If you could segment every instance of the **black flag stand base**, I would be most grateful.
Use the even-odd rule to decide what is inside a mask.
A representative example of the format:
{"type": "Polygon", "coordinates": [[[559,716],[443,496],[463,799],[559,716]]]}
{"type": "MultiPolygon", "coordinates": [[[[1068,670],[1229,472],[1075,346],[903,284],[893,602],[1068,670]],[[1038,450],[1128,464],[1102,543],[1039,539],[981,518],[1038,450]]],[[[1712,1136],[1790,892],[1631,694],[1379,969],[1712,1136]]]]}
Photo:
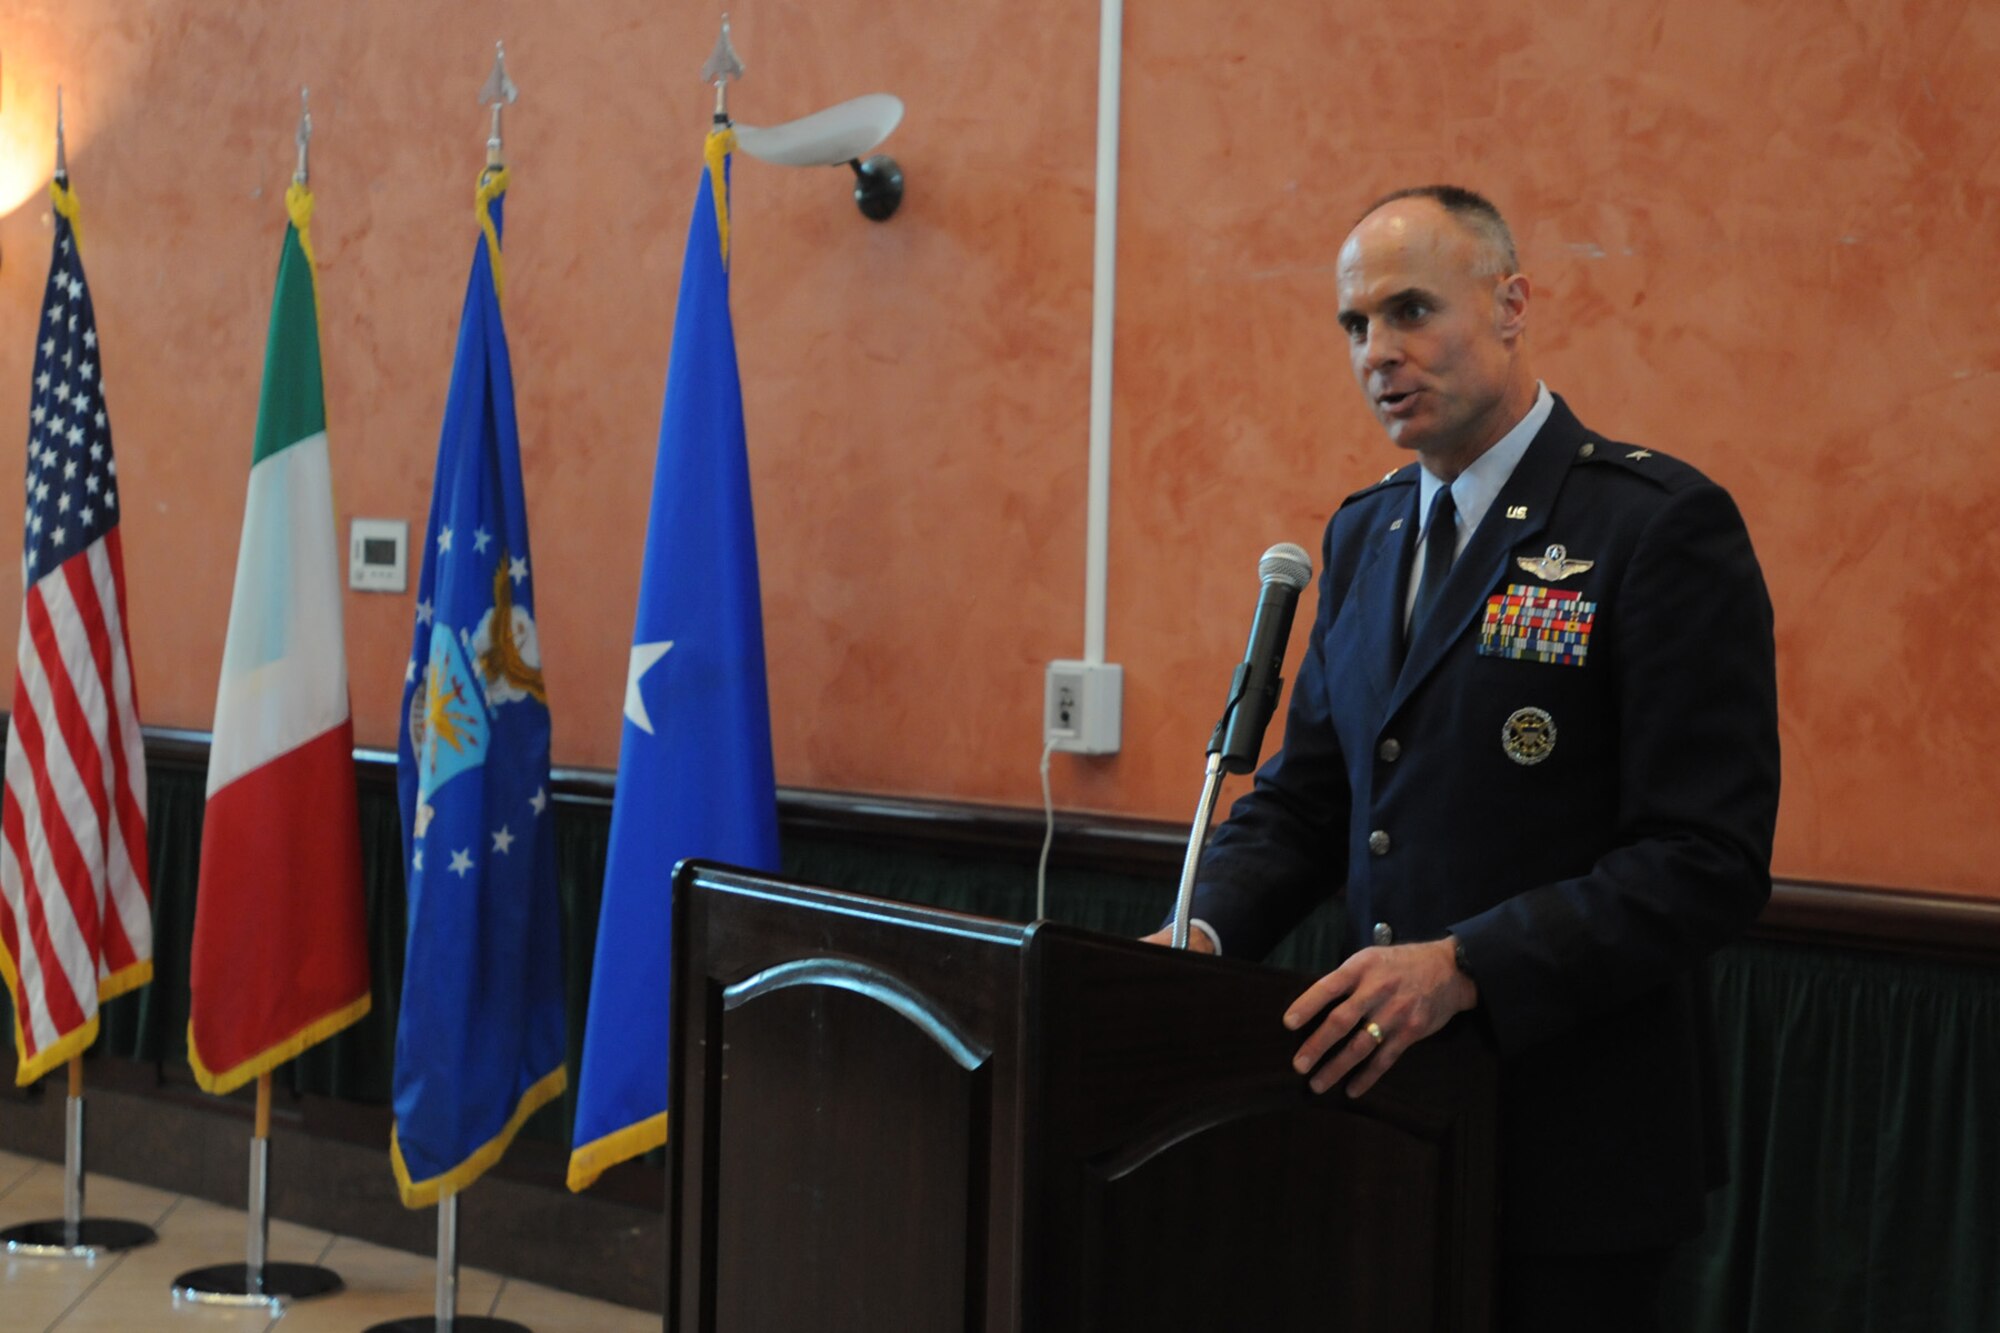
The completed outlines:
{"type": "Polygon", "coordinates": [[[118,1219],[81,1218],[74,1222],[52,1219],[19,1224],[0,1232],[8,1256],[16,1258],[71,1258],[91,1260],[103,1254],[120,1252],[150,1244],[158,1238],[156,1232],[145,1224],[118,1219]]]}
{"type": "Polygon", "coordinates": [[[509,1320],[479,1316],[456,1316],[450,1320],[441,1320],[432,1316],[412,1316],[372,1325],[365,1333],[529,1333],[525,1326],[509,1320]]]}
{"type": "Polygon", "coordinates": [[[307,1263],[265,1263],[255,1266],[245,1263],[218,1265],[189,1271],[173,1279],[174,1302],[233,1307],[271,1307],[280,1309],[294,1301],[337,1292],[345,1283],[334,1271],[307,1263]]]}
{"type": "Polygon", "coordinates": [[[0,1241],[10,1258],[94,1259],[103,1254],[119,1252],[150,1244],[157,1239],[157,1233],[145,1224],[122,1220],[84,1217],[84,1112],[81,1056],[69,1061],[69,1090],[66,1105],[65,1146],[64,1213],[61,1219],[32,1221],[0,1231],[0,1241]]]}
{"type": "Polygon", "coordinates": [[[257,1087],[257,1109],[249,1167],[249,1218],[245,1263],[209,1266],[184,1273],[173,1280],[172,1293],[176,1305],[186,1303],[240,1308],[263,1307],[278,1311],[291,1302],[340,1291],[344,1284],[337,1272],[311,1264],[267,1262],[268,1238],[269,1129],[272,1079],[268,1072],[259,1076],[257,1087]]]}
{"type": "Polygon", "coordinates": [[[446,1193],[439,1199],[438,1208],[437,1270],[435,1315],[405,1317],[369,1326],[365,1333],[532,1333],[526,1326],[504,1319],[477,1316],[461,1317],[456,1314],[458,1275],[457,1242],[457,1198],[455,1193],[446,1193]]]}

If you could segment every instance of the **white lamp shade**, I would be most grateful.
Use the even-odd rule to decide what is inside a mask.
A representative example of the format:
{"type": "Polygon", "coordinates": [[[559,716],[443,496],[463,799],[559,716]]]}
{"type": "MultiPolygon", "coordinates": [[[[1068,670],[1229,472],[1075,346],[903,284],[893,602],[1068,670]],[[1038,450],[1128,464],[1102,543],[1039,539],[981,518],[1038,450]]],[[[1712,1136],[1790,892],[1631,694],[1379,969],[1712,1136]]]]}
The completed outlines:
{"type": "Polygon", "coordinates": [[[831,166],[858,159],[881,143],[899,125],[904,109],[900,98],[879,92],[859,97],[773,127],[757,127],[738,123],[733,126],[737,146],[750,156],[782,166],[831,166]]]}

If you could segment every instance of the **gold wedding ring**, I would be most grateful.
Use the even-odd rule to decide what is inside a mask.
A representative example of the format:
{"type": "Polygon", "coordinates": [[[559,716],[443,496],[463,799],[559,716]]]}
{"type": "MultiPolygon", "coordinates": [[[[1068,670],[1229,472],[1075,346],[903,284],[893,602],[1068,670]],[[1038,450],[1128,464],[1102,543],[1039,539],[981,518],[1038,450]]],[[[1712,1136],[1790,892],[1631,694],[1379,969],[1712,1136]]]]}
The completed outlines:
{"type": "Polygon", "coordinates": [[[1364,1030],[1375,1042],[1379,1047],[1385,1039],[1385,1032],[1378,1023],[1371,1021],[1365,1025],[1364,1030]]]}

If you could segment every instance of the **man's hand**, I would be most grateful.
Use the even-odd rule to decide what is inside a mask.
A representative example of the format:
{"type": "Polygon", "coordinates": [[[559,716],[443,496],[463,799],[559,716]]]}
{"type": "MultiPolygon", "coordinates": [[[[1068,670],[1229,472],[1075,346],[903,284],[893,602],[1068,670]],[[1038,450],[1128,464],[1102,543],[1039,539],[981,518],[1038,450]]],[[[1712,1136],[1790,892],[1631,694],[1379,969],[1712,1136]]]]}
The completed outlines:
{"type": "Polygon", "coordinates": [[[1311,1074],[1310,1087],[1321,1094],[1354,1071],[1346,1093],[1355,1098],[1366,1092],[1413,1044],[1439,1031],[1452,1016],[1475,1006],[1478,998],[1476,984],[1457,968],[1451,938],[1361,950],[1296,998],[1283,1016],[1286,1029],[1299,1030],[1327,1005],[1333,1006],[1298,1051],[1293,1065],[1300,1074],[1311,1074]],[[1350,1033],[1353,1037],[1315,1073],[1315,1066],[1350,1033]]]}
{"type": "MultiPolygon", "coordinates": [[[[1191,926],[1189,932],[1189,951],[1210,954],[1216,952],[1207,932],[1191,926]]],[[[1164,946],[1172,946],[1172,931],[1170,927],[1142,937],[1140,942],[1164,946]]]]}

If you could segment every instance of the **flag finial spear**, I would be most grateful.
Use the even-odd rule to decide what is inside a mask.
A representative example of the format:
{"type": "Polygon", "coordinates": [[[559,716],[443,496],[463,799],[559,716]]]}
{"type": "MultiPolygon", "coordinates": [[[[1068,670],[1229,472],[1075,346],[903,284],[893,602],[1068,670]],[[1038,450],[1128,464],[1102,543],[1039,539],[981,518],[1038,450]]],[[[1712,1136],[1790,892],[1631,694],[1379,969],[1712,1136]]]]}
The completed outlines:
{"type": "Polygon", "coordinates": [[[56,143],[55,178],[61,182],[67,182],[67,174],[62,87],[58,84],[57,95],[56,143]]]}
{"type": "Polygon", "coordinates": [[[481,105],[492,106],[490,134],[487,143],[487,166],[490,171],[504,165],[502,154],[502,112],[504,107],[515,102],[519,94],[518,88],[507,74],[504,58],[504,44],[496,40],[496,56],[492,71],[479,91],[478,99],[481,105]]]}
{"type": "Polygon", "coordinates": [[[301,115],[296,134],[297,162],[293,179],[297,185],[306,186],[309,182],[309,169],[308,158],[309,144],[312,134],[312,122],[308,102],[309,89],[301,87],[301,115]]]}
{"type": "Polygon", "coordinates": [[[745,68],[731,41],[729,15],[725,12],[722,17],[721,29],[716,46],[702,67],[700,76],[704,82],[713,82],[716,92],[716,101],[713,119],[716,125],[730,124],[727,108],[727,84],[744,76],[745,68]]]}

